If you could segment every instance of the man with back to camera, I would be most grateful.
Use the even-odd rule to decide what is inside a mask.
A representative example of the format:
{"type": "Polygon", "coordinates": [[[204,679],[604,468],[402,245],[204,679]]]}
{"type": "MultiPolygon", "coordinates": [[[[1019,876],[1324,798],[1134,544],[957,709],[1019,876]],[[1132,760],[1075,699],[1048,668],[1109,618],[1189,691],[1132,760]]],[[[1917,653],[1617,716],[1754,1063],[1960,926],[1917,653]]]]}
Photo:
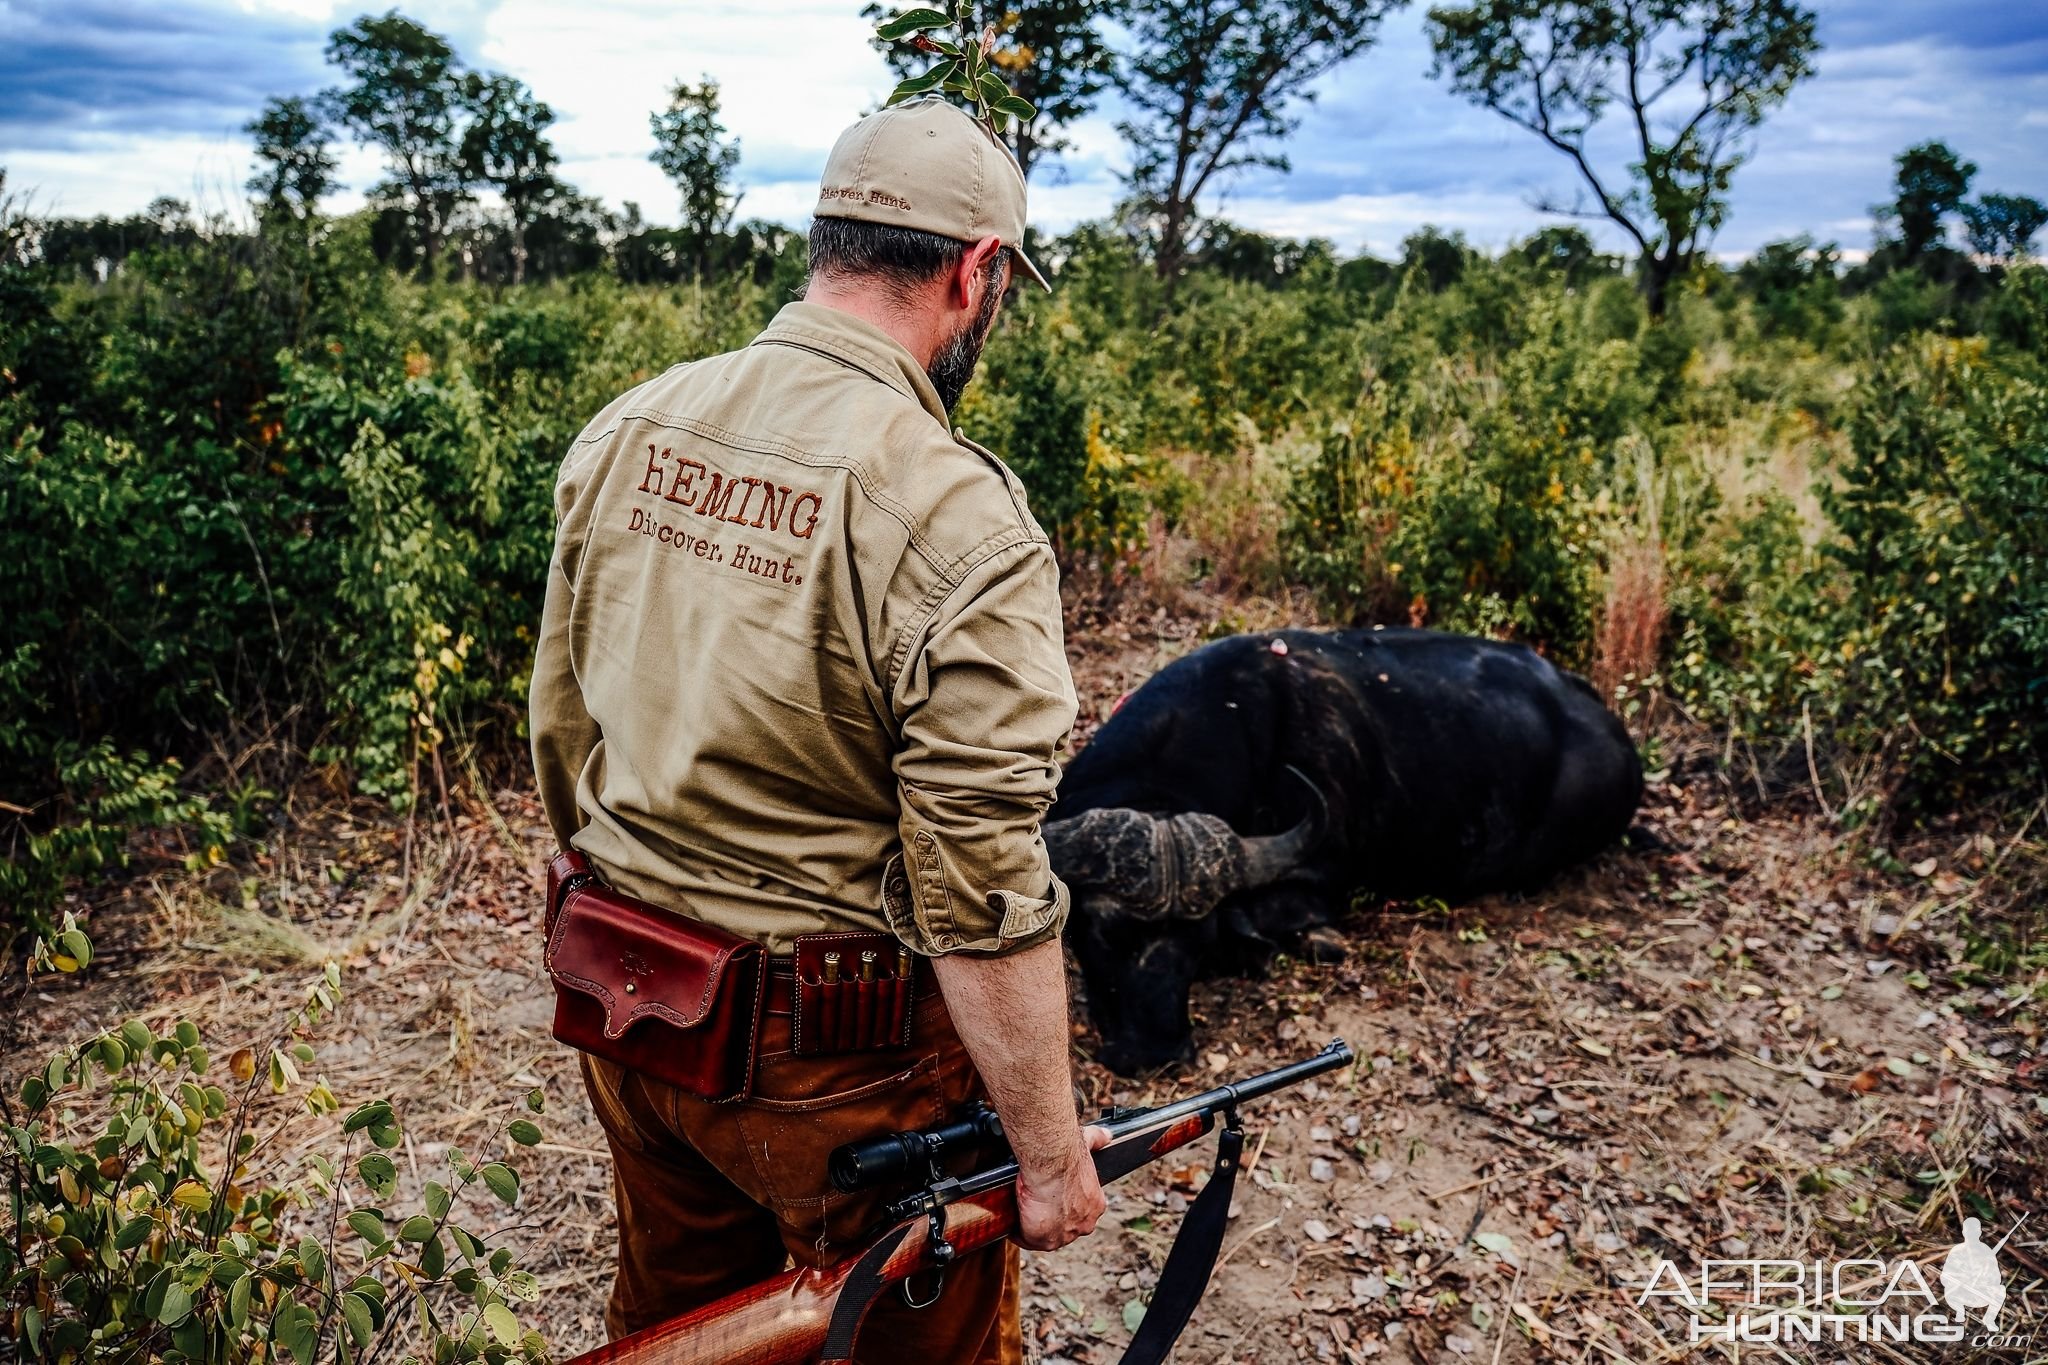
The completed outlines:
{"type": "MultiPolygon", "coordinates": [[[[592,1055],[581,1059],[586,1086],[614,1156],[620,1260],[606,1320],[617,1338],[801,1264],[842,1260],[879,1214],[879,1195],[835,1192],[825,1158],[840,1142],[940,1122],[986,1094],[1020,1162],[1018,1242],[1052,1250],[1092,1231],[1105,1205],[1072,1095],[1061,933],[1069,903],[1038,834],[1077,704],[1063,649],[1056,562],[1014,475],[948,427],[1015,271],[1047,284],[1021,250],[1026,188],[1014,161],[981,124],[942,100],[924,98],[865,117],[840,136],[828,160],[813,220],[807,289],[744,350],[678,366],[616,399],[576,439],[557,478],[557,533],[529,701],[540,797],[560,847],[581,852],[610,887],[763,944],[773,967],[751,1096],[713,1104],[592,1055]],[[773,987],[793,957],[880,932],[880,973],[906,979],[908,1047],[828,1049],[807,1054],[773,987]]],[[[933,1307],[879,1299],[858,1339],[862,1360],[1021,1361],[1018,1254],[1009,1245],[957,1261],[933,1307]]],[[[877,951],[823,957],[833,985],[874,975],[877,951]]]]}

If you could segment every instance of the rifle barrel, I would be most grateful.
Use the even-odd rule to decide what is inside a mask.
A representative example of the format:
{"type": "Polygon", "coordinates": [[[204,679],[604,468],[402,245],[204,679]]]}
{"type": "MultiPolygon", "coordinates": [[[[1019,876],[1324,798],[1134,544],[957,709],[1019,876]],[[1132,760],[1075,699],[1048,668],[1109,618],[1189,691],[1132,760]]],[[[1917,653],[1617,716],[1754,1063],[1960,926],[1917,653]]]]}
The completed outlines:
{"type": "Polygon", "coordinates": [[[1333,1038],[1319,1053],[1243,1080],[1237,1081],[1103,1125],[1116,1137],[1147,1130],[1191,1115],[1232,1108],[1294,1085],[1313,1077],[1351,1065],[1356,1054],[1342,1038],[1333,1038]]]}
{"type": "MultiPolygon", "coordinates": [[[[1348,1066],[1355,1060],[1355,1053],[1342,1038],[1333,1038],[1318,1054],[1257,1075],[1163,1105],[1098,1124],[1111,1134],[1112,1144],[1125,1138],[1165,1128],[1185,1118],[1219,1112],[1262,1097],[1316,1076],[1348,1066]]],[[[1020,1170],[1013,1158],[950,1182],[949,1200],[966,1198],[1015,1182],[1020,1170]]],[[[921,1197],[910,1196],[887,1205],[887,1215],[892,1221],[911,1216],[921,1197]]]]}

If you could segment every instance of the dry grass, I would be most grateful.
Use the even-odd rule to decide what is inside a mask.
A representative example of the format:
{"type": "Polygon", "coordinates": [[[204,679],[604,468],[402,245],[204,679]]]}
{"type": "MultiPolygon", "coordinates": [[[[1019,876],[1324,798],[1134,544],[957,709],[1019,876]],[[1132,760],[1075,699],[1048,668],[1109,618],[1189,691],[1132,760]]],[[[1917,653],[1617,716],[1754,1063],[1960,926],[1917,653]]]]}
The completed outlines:
{"type": "Polygon", "coordinates": [[[1657,670],[1668,612],[1665,594],[1664,547],[1653,537],[1636,537],[1616,547],[1610,559],[1608,582],[1595,639],[1595,659],[1591,681],[1602,697],[1611,699],[1643,684],[1657,670]]]}

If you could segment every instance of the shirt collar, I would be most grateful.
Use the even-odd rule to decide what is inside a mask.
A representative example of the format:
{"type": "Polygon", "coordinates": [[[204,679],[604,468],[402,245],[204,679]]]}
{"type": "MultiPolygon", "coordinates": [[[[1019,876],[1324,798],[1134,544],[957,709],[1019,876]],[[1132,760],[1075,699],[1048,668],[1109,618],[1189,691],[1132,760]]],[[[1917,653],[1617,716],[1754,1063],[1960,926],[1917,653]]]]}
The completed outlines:
{"type": "Polygon", "coordinates": [[[872,323],[841,310],[798,300],[784,305],[752,344],[785,344],[811,350],[836,359],[918,402],[944,428],[950,431],[949,416],[925,370],[900,342],[872,323]]]}

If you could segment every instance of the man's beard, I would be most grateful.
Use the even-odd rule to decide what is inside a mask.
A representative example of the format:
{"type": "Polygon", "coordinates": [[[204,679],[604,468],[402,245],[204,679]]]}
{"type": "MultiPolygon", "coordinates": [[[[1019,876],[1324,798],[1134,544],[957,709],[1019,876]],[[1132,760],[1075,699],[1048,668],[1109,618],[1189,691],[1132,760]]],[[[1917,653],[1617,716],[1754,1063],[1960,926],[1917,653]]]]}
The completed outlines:
{"type": "Polygon", "coordinates": [[[992,322],[1002,295],[999,263],[986,282],[982,302],[975,319],[962,327],[937,351],[926,370],[946,411],[952,412],[974,374],[992,328],[992,322]]]}

